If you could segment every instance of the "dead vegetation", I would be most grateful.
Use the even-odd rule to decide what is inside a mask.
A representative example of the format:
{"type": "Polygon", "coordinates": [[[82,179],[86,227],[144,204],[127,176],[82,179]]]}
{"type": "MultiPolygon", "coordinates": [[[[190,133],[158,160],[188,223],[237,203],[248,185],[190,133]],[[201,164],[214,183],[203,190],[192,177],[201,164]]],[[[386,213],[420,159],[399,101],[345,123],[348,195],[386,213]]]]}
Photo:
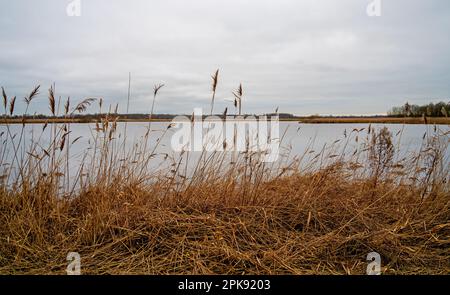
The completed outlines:
{"type": "MultiPolygon", "coordinates": [[[[70,181],[68,164],[71,146],[78,140],[69,137],[70,123],[44,125],[43,130],[51,128],[49,143],[45,146],[38,140],[22,149],[25,133],[13,134],[7,122],[2,128],[0,153],[2,172],[0,191],[0,274],[65,274],[67,253],[80,252],[82,274],[362,274],[366,272],[366,254],[375,251],[381,255],[383,274],[450,274],[450,203],[448,162],[444,155],[449,141],[449,133],[436,128],[432,134],[426,135],[420,152],[408,158],[397,159],[392,137],[388,130],[370,128],[351,132],[365,138],[366,143],[349,158],[320,152],[309,160],[311,169],[299,165],[300,158],[275,166],[254,161],[249,151],[239,154],[231,165],[222,154],[202,154],[192,175],[186,176],[182,160],[189,155],[183,152],[179,159],[166,157],[172,168],[157,174],[146,169],[155,152],[147,145],[148,137],[154,136],[149,127],[142,144],[126,151],[124,142],[118,140],[117,109],[95,125],[94,154],[86,158],[70,181]]],[[[94,101],[86,99],[73,110],[81,113],[94,101]]],[[[49,96],[50,107],[56,115],[55,96],[52,87],[49,96]]],[[[3,90],[5,113],[11,101],[3,90]]],[[[65,112],[69,113],[70,103],[66,102],[65,112]]]]}

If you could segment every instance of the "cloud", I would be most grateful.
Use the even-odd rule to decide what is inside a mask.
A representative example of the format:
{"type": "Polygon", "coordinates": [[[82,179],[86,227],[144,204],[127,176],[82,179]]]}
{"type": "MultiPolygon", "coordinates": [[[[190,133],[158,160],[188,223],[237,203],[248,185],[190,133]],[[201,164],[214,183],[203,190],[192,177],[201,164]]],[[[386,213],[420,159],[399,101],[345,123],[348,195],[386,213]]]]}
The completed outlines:
{"type": "MultiPolygon", "coordinates": [[[[422,103],[432,99],[448,99],[450,95],[450,43],[447,30],[450,25],[450,3],[445,0],[412,0],[382,1],[382,17],[368,17],[365,10],[370,0],[312,1],[286,0],[278,1],[236,0],[206,1],[156,0],[150,1],[82,0],[81,17],[67,17],[66,5],[72,1],[51,0],[35,1],[16,0],[3,3],[0,12],[0,44],[2,51],[0,58],[1,83],[11,95],[25,96],[36,83],[44,87],[56,82],[58,95],[81,99],[88,96],[103,96],[106,103],[119,103],[124,110],[127,94],[128,72],[132,72],[132,99],[131,112],[145,112],[149,108],[153,84],[164,82],[166,86],[158,99],[157,112],[174,113],[191,113],[194,107],[208,108],[210,97],[210,76],[217,67],[221,69],[216,108],[218,113],[230,105],[231,91],[242,82],[244,86],[244,112],[255,113],[271,111],[279,106],[281,111],[303,114],[365,114],[385,112],[391,107],[408,99],[412,102],[422,103]]],[[[44,90],[32,108],[32,112],[47,113],[47,108],[44,90]]]]}

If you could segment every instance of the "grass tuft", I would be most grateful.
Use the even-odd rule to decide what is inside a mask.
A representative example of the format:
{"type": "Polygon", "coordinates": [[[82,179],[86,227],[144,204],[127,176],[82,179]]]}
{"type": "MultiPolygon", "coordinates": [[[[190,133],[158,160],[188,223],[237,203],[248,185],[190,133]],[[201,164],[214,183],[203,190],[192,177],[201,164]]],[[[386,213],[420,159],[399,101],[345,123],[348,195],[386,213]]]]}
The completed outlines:
{"type": "MultiPolygon", "coordinates": [[[[423,138],[423,144],[418,152],[402,159],[392,134],[386,129],[367,128],[355,129],[343,138],[341,144],[353,148],[353,142],[361,143],[347,158],[335,150],[307,151],[288,160],[267,164],[258,161],[258,154],[249,150],[236,154],[231,164],[226,153],[202,153],[195,161],[195,170],[190,172],[186,164],[194,157],[187,151],[180,155],[158,154],[157,148],[162,138],[171,132],[170,126],[158,134],[147,131],[143,142],[136,142],[126,150],[117,123],[117,105],[115,113],[109,112],[91,126],[90,145],[73,173],[69,166],[70,149],[81,137],[69,140],[70,124],[53,122],[49,134],[45,124],[40,135],[33,134],[33,140],[25,141],[25,122],[17,135],[8,123],[2,125],[0,155],[0,274],[64,274],[67,266],[66,256],[70,252],[80,252],[83,274],[365,274],[367,254],[375,251],[381,255],[383,274],[450,274],[450,199],[448,161],[445,157],[450,134],[435,126],[423,138]],[[149,164],[159,155],[167,169],[157,170],[149,164]],[[157,144],[148,148],[147,143],[150,138],[157,144]]],[[[84,112],[94,102],[92,97],[77,103],[72,112],[84,112]]],[[[49,107],[54,116],[58,115],[52,86],[49,91],[49,107]]],[[[68,116],[70,104],[67,99],[63,114],[68,116]]],[[[242,85],[235,93],[242,98],[242,85]]],[[[152,107],[160,85],[154,91],[152,107]]]]}

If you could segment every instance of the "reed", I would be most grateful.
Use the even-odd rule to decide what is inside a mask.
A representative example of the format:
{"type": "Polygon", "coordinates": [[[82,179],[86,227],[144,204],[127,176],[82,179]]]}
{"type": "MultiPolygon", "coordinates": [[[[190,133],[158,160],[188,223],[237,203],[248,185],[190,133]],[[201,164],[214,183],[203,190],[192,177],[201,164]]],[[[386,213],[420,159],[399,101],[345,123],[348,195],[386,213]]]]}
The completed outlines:
{"type": "Polygon", "coordinates": [[[165,86],[164,84],[157,84],[159,85],[155,85],[153,91],[153,98],[151,107],[150,112],[149,119],[149,123],[148,132],[150,132],[152,119],[153,118],[154,110],[155,105],[156,97],[161,88],[165,86]]]}
{"type": "Polygon", "coordinates": [[[210,114],[213,115],[214,107],[215,98],[217,85],[218,85],[219,69],[217,69],[215,73],[211,76],[212,82],[212,92],[211,105],[211,109],[210,114]]]}
{"type": "MultiPolygon", "coordinates": [[[[387,129],[365,128],[352,130],[341,139],[326,145],[319,151],[307,149],[304,154],[291,157],[287,149],[277,163],[265,164],[258,161],[258,154],[249,150],[238,153],[231,163],[227,154],[217,152],[194,155],[186,151],[179,154],[160,153],[157,147],[163,138],[170,135],[171,125],[150,136],[157,141],[156,146],[147,146],[148,139],[136,142],[126,150],[118,123],[117,111],[108,113],[91,126],[86,152],[82,155],[75,173],[68,174],[69,151],[81,138],[70,139],[70,123],[53,123],[49,136],[46,123],[29,144],[22,139],[26,123],[13,130],[7,122],[0,128],[0,274],[64,274],[67,265],[66,256],[72,251],[80,252],[82,274],[365,274],[367,253],[375,251],[381,255],[383,274],[445,274],[450,272],[450,202],[448,160],[444,157],[448,147],[450,132],[442,126],[430,126],[420,150],[410,157],[400,157],[393,135],[387,129]],[[155,159],[161,160],[158,168],[150,165],[155,159]],[[187,164],[195,159],[195,169],[190,169],[187,164]]],[[[62,112],[67,116],[93,107],[94,98],[87,98],[72,107],[68,98],[62,112]]],[[[49,91],[49,107],[53,115],[58,115],[53,85],[49,91]]],[[[2,87],[4,113],[11,102],[2,87]]],[[[162,86],[154,88],[152,111],[158,91],[162,86]]],[[[237,97],[242,98],[242,85],[236,92],[237,97]]]]}
{"type": "Polygon", "coordinates": [[[235,107],[238,111],[238,115],[241,115],[242,113],[242,97],[243,95],[242,82],[237,89],[237,90],[232,93],[233,94],[235,98],[234,101],[234,105],[235,107]]]}

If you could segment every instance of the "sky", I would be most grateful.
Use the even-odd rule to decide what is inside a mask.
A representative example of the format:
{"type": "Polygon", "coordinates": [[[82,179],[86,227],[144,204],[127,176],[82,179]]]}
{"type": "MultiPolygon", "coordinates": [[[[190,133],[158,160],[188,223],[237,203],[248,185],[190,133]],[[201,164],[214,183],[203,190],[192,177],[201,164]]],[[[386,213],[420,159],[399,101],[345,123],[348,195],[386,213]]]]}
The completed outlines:
{"type": "MultiPolygon", "coordinates": [[[[119,104],[119,112],[125,112],[127,99],[128,75],[131,71],[131,113],[148,113],[151,107],[153,85],[160,83],[165,84],[158,95],[155,107],[155,113],[174,113],[191,114],[194,108],[202,107],[205,113],[209,112],[211,96],[211,76],[216,69],[220,69],[216,98],[215,112],[220,113],[226,108],[233,110],[232,93],[242,82],[244,93],[242,104],[244,113],[271,113],[278,107],[279,111],[299,115],[352,115],[384,114],[392,107],[407,102],[421,104],[450,99],[450,0],[379,0],[381,4],[381,16],[368,16],[366,7],[375,0],[188,0],[79,0],[81,16],[68,16],[67,7],[74,0],[0,0],[0,85],[4,86],[8,96],[18,96],[18,111],[23,112],[25,108],[23,98],[37,85],[41,85],[41,93],[32,103],[28,112],[48,114],[47,89],[55,82],[57,96],[66,99],[69,95],[74,103],[88,97],[102,97],[105,106],[119,104]]],[[[88,111],[94,113],[99,110],[96,105],[88,111]]]]}

